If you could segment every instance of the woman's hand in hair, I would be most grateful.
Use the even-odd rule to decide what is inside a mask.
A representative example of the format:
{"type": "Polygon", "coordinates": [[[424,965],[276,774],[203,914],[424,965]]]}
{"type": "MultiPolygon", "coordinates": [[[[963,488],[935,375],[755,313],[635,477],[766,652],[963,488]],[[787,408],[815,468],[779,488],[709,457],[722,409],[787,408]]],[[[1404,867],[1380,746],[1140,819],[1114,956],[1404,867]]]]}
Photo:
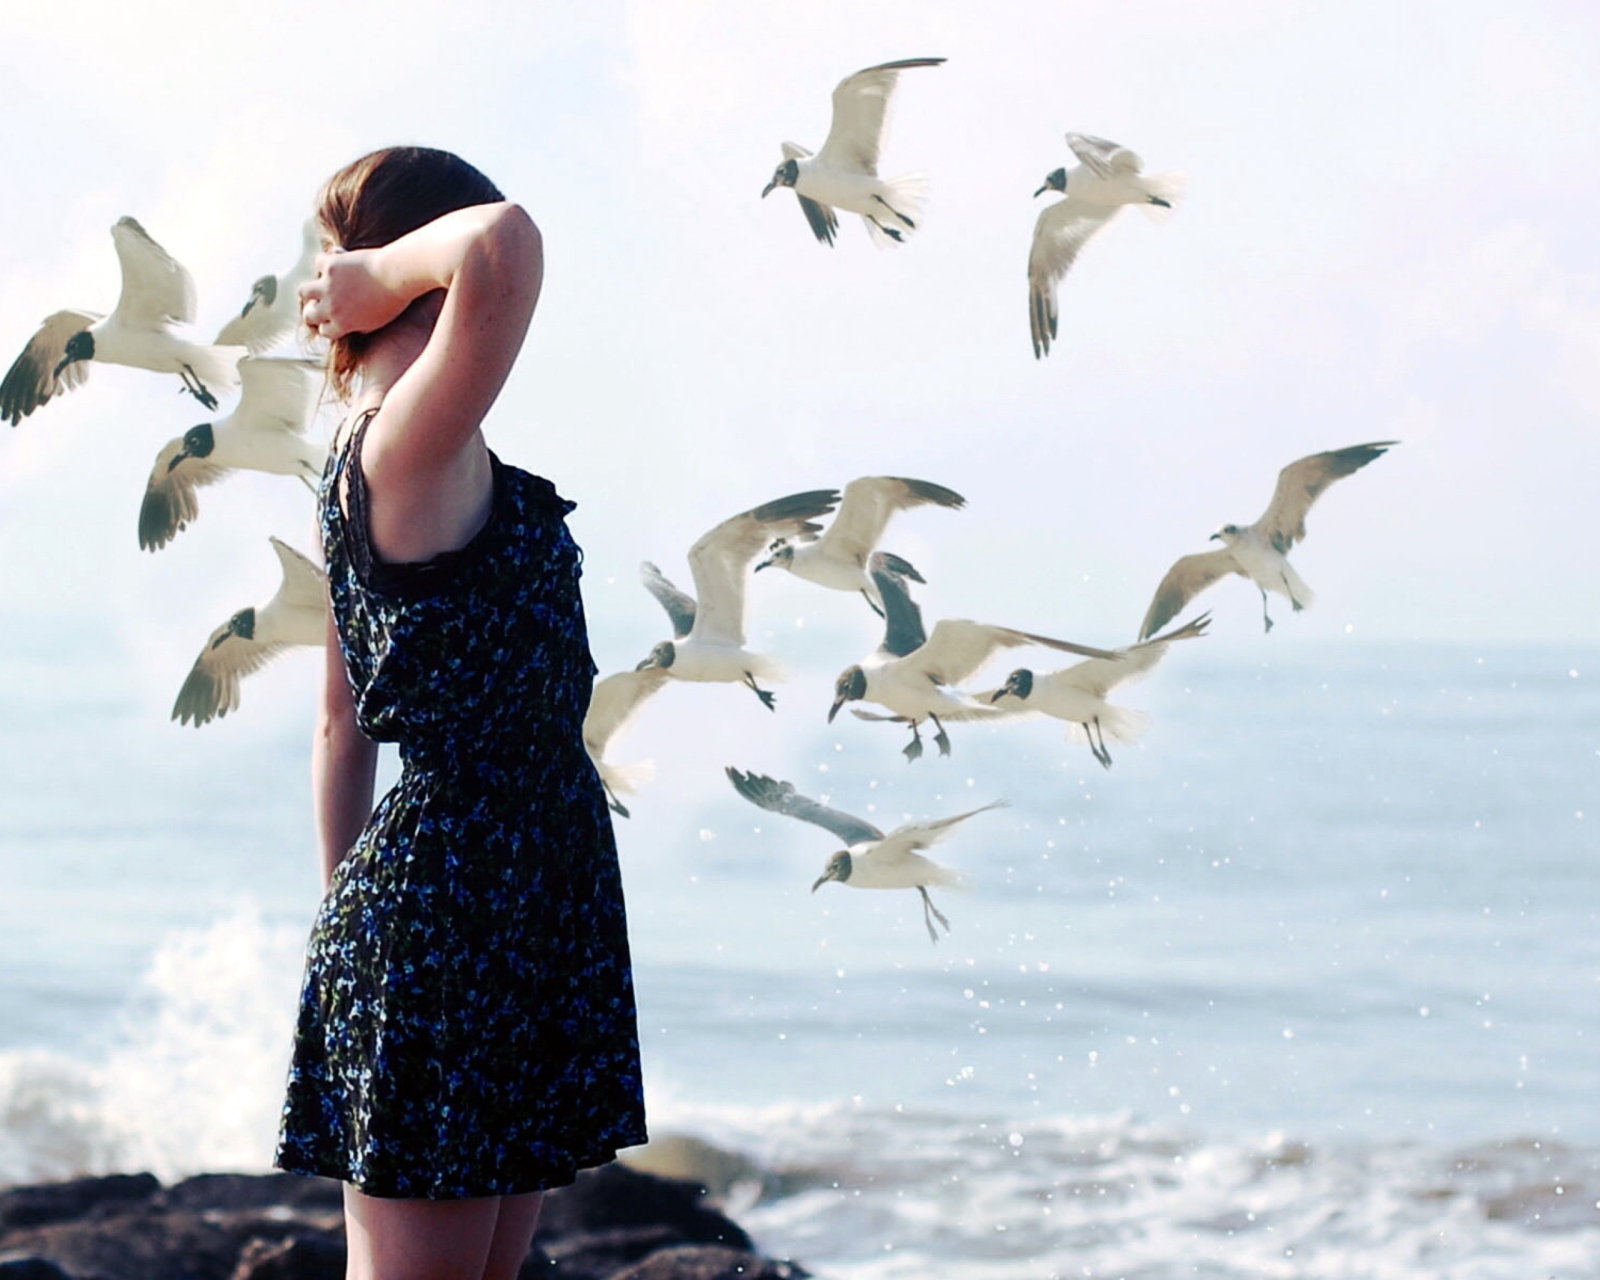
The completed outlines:
{"type": "Polygon", "coordinates": [[[387,280],[383,267],[384,252],[382,248],[350,251],[337,250],[318,256],[316,277],[298,288],[303,321],[312,332],[328,340],[356,333],[368,333],[383,328],[403,312],[414,296],[387,280]]]}

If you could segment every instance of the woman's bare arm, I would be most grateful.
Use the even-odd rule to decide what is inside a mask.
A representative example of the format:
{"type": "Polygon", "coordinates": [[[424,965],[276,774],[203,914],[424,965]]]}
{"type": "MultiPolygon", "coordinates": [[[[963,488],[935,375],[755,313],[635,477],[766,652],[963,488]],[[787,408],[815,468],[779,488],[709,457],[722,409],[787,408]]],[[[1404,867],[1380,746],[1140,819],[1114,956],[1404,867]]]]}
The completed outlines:
{"type": "Polygon", "coordinates": [[[364,735],[356,723],[354,701],[335,627],[330,615],[326,652],[325,689],[312,751],[312,777],[319,843],[321,848],[324,888],[364,827],[371,814],[378,746],[364,735]]]}

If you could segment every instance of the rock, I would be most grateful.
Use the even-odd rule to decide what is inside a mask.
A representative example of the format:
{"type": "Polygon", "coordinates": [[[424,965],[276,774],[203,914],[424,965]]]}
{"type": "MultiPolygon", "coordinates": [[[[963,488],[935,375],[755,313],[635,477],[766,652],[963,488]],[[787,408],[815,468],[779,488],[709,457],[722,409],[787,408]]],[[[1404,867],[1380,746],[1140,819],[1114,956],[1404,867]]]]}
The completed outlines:
{"type": "Polygon", "coordinates": [[[0,1235],[11,1229],[81,1219],[101,1205],[112,1205],[122,1208],[147,1200],[160,1190],[160,1183],[151,1173],[141,1173],[78,1178],[68,1181],[11,1188],[0,1192],[0,1235]]]}
{"type": "Polygon", "coordinates": [[[688,1245],[659,1250],[643,1260],[613,1275],[610,1280],[796,1280],[810,1274],[794,1263],[769,1259],[746,1251],[715,1245],[688,1245]]]}
{"type": "Polygon", "coordinates": [[[53,1263],[37,1257],[24,1258],[18,1257],[0,1258],[0,1280],[73,1280],[73,1278],[53,1263]]]}
{"type": "Polygon", "coordinates": [[[684,1179],[704,1185],[711,1196],[724,1201],[736,1187],[750,1185],[763,1186],[766,1175],[760,1167],[743,1155],[717,1147],[692,1135],[667,1134],[629,1152],[621,1158],[628,1168],[668,1178],[684,1179]]]}
{"type": "Polygon", "coordinates": [[[154,1197],[153,1206],[170,1210],[251,1210],[282,1206],[293,1208],[342,1211],[343,1193],[341,1184],[333,1180],[286,1173],[255,1175],[214,1173],[193,1176],[162,1190],[154,1197]]]}
{"type": "Polygon", "coordinates": [[[683,1244],[680,1234],[671,1226],[655,1224],[649,1226],[614,1228],[606,1231],[573,1233],[560,1236],[546,1243],[547,1255],[552,1265],[559,1268],[560,1280],[601,1280],[661,1249],[683,1244]]]}
{"type": "Polygon", "coordinates": [[[546,1193],[536,1239],[547,1245],[556,1238],[626,1228],[667,1226],[674,1230],[676,1244],[721,1244],[739,1250],[751,1250],[751,1240],[740,1227],[708,1204],[703,1185],[657,1177],[614,1163],[581,1173],[572,1185],[546,1193]]]}
{"type": "Polygon", "coordinates": [[[247,1243],[229,1280],[344,1280],[346,1273],[347,1251],[343,1240],[317,1236],[295,1236],[277,1241],[256,1238],[247,1243]]]}

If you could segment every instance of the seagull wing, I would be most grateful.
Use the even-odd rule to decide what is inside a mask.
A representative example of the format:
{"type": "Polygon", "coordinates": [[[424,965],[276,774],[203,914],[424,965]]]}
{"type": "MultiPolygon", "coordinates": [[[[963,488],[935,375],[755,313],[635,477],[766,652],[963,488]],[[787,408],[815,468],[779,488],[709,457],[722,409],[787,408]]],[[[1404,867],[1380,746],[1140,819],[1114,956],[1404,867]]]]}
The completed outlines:
{"type": "MultiPolygon", "coordinates": [[[[275,537],[268,538],[278,557],[283,575],[279,589],[267,607],[320,612],[326,608],[327,590],[325,573],[310,558],[275,537]]],[[[313,644],[321,641],[323,633],[319,630],[313,644]]]]}
{"type": "Polygon", "coordinates": [[[1030,326],[1035,355],[1042,358],[1057,333],[1058,309],[1055,289],[1072,265],[1084,244],[1118,212],[1118,206],[1085,203],[1068,198],[1045,208],[1037,219],[1028,264],[1030,326]]]}
{"type": "Polygon", "coordinates": [[[857,478],[846,485],[837,514],[818,542],[831,558],[851,561],[864,567],[893,515],[899,511],[930,503],[956,509],[965,505],[965,498],[949,489],[926,481],[897,477],[882,476],[857,478]]]}
{"type": "Polygon", "coordinates": [[[0,382],[0,417],[15,426],[53,396],[76,387],[87,377],[89,361],[76,361],[55,373],[65,356],[68,339],[88,328],[101,318],[98,314],[75,310],[62,310],[51,315],[42,324],[0,382]]]}
{"type": "Polygon", "coordinates": [[[869,559],[869,570],[874,584],[878,587],[883,606],[886,626],[881,651],[899,658],[913,653],[925,644],[927,638],[919,606],[912,600],[904,575],[887,568],[887,557],[880,552],[869,559]]]}
{"type": "Polygon", "coordinates": [[[122,271],[122,290],[114,314],[130,327],[157,331],[170,323],[193,323],[196,311],[195,287],[189,272],[160,246],[134,218],[122,217],[111,230],[122,271]]]}
{"type": "Polygon", "coordinates": [[[245,357],[238,362],[242,396],[231,418],[233,424],[253,431],[280,431],[303,436],[317,411],[324,377],[323,368],[320,362],[305,359],[245,357]]]}
{"type": "Polygon", "coordinates": [[[141,549],[154,551],[164,546],[198,516],[197,488],[215,483],[228,473],[229,469],[216,465],[205,459],[183,454],[183,437],[168,442],[158,454],[148,480],[138,519],[138,536],[141,549]]]}
{"type": "Polygon", "coordinates": [[[1002,627],[961,620],[946,619],[937,623],[926,644],[903,661],[908,662],[939,685],[958,686],[968,681],[996,654],[1005,649],[1034,645],[1090,656],[1115,660],[1117,655],[1113,652],[1002,627]]]}
{"type": "Polygon", "coordinates": [[[681,639],[688,636],[694,625],[697,611],[695,599],[678,588],[652,563],[647,561],[640,565],[641,579],[644,585],[663,607],[667,613],[672,626],[675,639],[681,639]]]}
{"type": "Polygon", "coordinates": [[[816,238],[822,243],[833,245],[838,226],[837,217],[831,207],[820,203],[796,192],[798,202],[816,238]]]}
{"type": "Polygon", "coordinates": [[[745,590],[753,563],[776,538],[805,538],[820,531],[812,520],[833,510],[839,499],[838,490],[819,490],[793,494],[756,507],[722,522],[700,538],[687,554],[695,582],[697,605],[692,638],[742,647],[745,639],[745,590]]]}
{"type": "Polygon", "coordinates": [[[927,849],[944,839],[962,822],[980,813],[1007,806],[1007,801],[999,800],[976,809],[937,820],[909,823],[895,829],[871,851],[873,860],[879,867],[886,869],[898,864],[916,862],[923,871],[934,873],[930,882],[957,883],[963,878],[958,873],[916,857],[918,851],[927,849]]]}
{"type": "Polygon", "coordinates": [[[909,68],[940,65],[945,58],[917,58],[891,62],[860,70],[837,84],[832,96],[833,113],[830,131],[817,157],[818,161],[827,167],[876,176],[880,148],[887,122],[889,100],[901,71],[909,68]]]}
{"type": "Polygon", "coordinates": [[[298,286],[314,277],[314,260],[321,248],[319,227],[315,218],[306,221],[302,228],[302,253],[294,266],[284,275],[265,275],[256,280],[240,313],[225,324],[216,337],[215,344],[221,346],[245,346],[255,355],[270,349],[293,331],[299,319],[298,286]]]}
{"type": "Polygon", "coordinates": [[[1085,134],[1069,133],[1064,136],[1068,145],[1080,162],[1099,178],[1105,179],[1138,174],[1142,169],[1142,161],[1139,156],[1127,148],[1105,139],[1085,134]]]}
{"type": "Polygon", "coordinates": [[[609,743],[637,718],[643,706],[670,678],[667,669],[658,667],[619,672],[596,682],[583,725],[583,742],[590,755],[597,763],[603,760],[609,743]]]}
{"type": "Polygon", "coordinates": [[[179,691],[170,719],[199,726],[238,708],[240,700],[240,683],[244,677],[261,668],[286,646],[281,644],[263,644],[237,636],[231,621],[213,630],[179,691]]]}
{"type": "Polygon", "coordinates": [[[1211,620],[1208,612],[1162,636],[1135,644],[1119,651],[1119,660],[1089,659],[1046,677],[1051,681],[1077,688],[1103,699],[1119,686],[1138,680],[1149,674],[1163,658],[1171,642],[1201,636],[1211,620]]]}
{"type": "Polygon", "coordinates": [[[737,791],[748,800],[759,807],[823,827],[850,846],[883,839],[883,833],[871,824],[851,815],[830,808],[797,792],[791,783],[752,773],[742,773],[729,766],[724,771],[737,791]]]}
{"type": "Polygon", "coordinates": [[[1185,608],[1192,598],[1229,573],[1243,573],[1230,549],[1225,547],[1216,550],[1180,557],[1169,569],[1157,589],[1140,628],[1140,640],[1147,639],[1185,608]]]}
{"type": "Polygon", "coordinates": [[[1281,470],[1272,500],[1255,527],[1265,534],[1280,553],[1286,553],[1297,542],[1305,538],[1304,519],[1315,499],[1335,481],[1353,473],[1387,452],[1398,441],[1384,441],[1352,446],[1311,455],[1290,464],[1281,470]]]}

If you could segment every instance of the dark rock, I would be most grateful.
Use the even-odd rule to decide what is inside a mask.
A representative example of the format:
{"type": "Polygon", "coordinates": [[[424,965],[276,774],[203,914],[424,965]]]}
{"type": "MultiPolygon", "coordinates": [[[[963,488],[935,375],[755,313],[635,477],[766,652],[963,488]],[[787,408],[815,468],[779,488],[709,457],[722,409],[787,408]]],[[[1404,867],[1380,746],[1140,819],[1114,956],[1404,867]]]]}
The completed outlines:
{"type": "Polygon", "coordinates": [[[347,1252],[343,1239],[324,1236],[293,1236],[279,1241],[256,1238],[247,1243],[240,1256],[230,1280],[345,1280],[347,1252]]]}
{"type": "Polygon", "coordinates": [[[794,1263],[769,1259],[746,1251],[715,1245],[686,1245],[657,1251],[645,1259],[613,1275],[612,1280],[796,1280],[810,1274],[794,1263]]]}
{"type": "Polygon", "coordinates": [[[675,1231],[677,1243],[720,1244],[744,1251],[752,1247],[746,1232],[707,1203],[705,1187],[695,1183],[668,1179],[628,1169],[617,1162],[581,1173],[572,1185],[546,1193],[536,1238],[546,1245],[562,1236],[626,1228],[667,1226],[675,1231]]]}
{"type": "Polygon", "coordinates": [[[560,1268],[562,1280],[605,1280],[615,1272],[660,1250],[685,1243],[676,1229],[663,1223],[649,1226],[615,1228],[605,1231],[572,1233],[552,1239],[546,1246],[549,1258],[560,1268]]]}
{"type": "Polygon", "coordinates": [[[149,1172],[80,1178],[68,1181],[11,1188],[0,1192],[0,1235],[11,1229],[80,1219],[101,1205],[125,1208],[149,1199],[160,1190],[160,1182],[149,1172]]]}
{"type": "Polygon", "coordinates": [[[153,1207],[171,1210],[251,1210],[282,1206],[298,1209],[333,1210],[342,1211],[343,1193],[341,1184],[334,1180],[283,1173],[255,1175],[213,1173],[193,1176],[159,1192],[153,1199],[153,1207]]]}
{"type": "Polygon", "coordinates": [[[571,1273],[565,1269],[561,1263],[547,1254],[537,1242],[531,1248],[518,1273],[517,1280],[575,1280],[571,1273]]]}
{"type": "Polygon", "coordinates": [[[73,1280],[73,1278],[53,1263],[41,1258],[8,1257],[0,1259],[0,1280],[73,1280]]]}

